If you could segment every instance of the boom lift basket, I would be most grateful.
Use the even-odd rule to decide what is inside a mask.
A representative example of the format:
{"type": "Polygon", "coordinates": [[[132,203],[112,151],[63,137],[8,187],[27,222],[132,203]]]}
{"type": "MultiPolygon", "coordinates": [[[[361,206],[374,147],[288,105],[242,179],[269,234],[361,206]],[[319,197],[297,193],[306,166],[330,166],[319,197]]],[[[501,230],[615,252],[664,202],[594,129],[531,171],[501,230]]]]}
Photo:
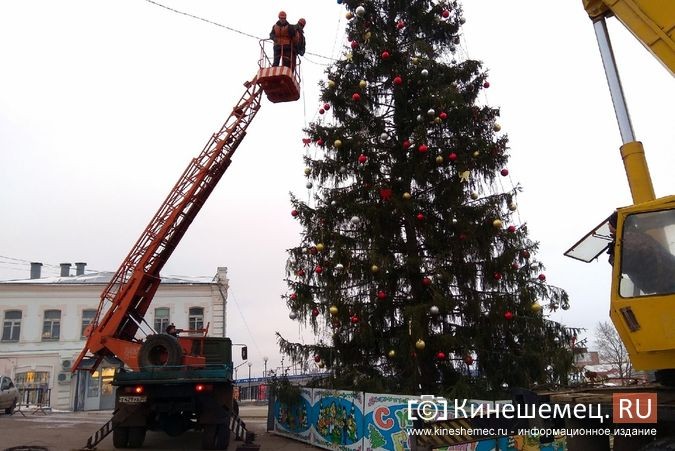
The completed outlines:
{"type": "Polygon", "coordinates": [[[300,77],[298,69],[300,62],[292,47],[290,55],[285,55],[282,47],[281,51],[280,66],[273,66],[272,63],[265,50],[265,46],[273,44],[271,40],[260,40],[260,49],[259,70],[257,76],[257,84],[260,85],[270,101],[274,103],[294,101],[299,99],[300,95],[300,77]],[[291,68],[283,65],[284,61],[290,61],[291,68]]]}

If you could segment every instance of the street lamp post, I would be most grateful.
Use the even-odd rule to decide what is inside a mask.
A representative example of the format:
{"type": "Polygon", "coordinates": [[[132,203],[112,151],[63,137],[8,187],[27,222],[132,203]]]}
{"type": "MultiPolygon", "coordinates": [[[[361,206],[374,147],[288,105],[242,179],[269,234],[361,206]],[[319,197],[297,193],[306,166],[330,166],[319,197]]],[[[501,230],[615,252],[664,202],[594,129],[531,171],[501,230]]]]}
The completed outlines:
{"type": "Polygon", "coordinates": [[[251,370],[252,364],[250,361],[248,364],[249,371],[248,374],[248,391],[249,399],[250,401],[253,397],[252,398],[251,383],[251,370]]]}
{"type": "Polygon", "coordinates": [[[266,381],[267,375],[267,367],[268,357],[264,356],[266,357],[263,357],[264,363],[264,368],[263,377],[266,381]]]}

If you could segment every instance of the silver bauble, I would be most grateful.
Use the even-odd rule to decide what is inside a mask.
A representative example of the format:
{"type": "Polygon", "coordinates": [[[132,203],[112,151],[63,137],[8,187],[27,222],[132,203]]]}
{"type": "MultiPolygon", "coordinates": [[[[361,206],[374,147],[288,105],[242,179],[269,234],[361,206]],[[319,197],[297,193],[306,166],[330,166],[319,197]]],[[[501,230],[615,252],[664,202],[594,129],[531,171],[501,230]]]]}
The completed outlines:
{"type": "Polygon", "coordinates": [[[311,182],[307,182],[306,184],[306,188],[311,189],[313,187],[313,183],[311,182]]]}
{"type": "Polygon", "coordinates": [[[423,69],[421,72],[421,75],[424,77],[428,77],[429,73],[427,69],[423,69]]]}
{"type": "Polygon", "coordinates": [[[427,115],[432,117],[435,116],[435,111],[434,109],[430,109],[427,111],[427,115]]]}
{"type": "Polygon", "coordinates": [[[342,271],[344,269],[344,265],[340,263],[339,263],[335,265],[335,270],[340,271],[342,271]]]}
{"type": "Polygon", "coordinates": [[[297,313],[293,311],[291,311],[288,316],[291,320],[295,320],[297,317],[297,313]]]}
{"type": "Polygon", "coordinates": [[[430,307],[430,314],[434,315],[438,315],[439,313],[439,308],[436,306],[434,305],[430,307]]]}
{"type": "Polygon", "coordinates": [[[355,12],[358,17],[363,17],[365,14],[365,8],[362,6],[358,6],[355,11],[355,12]]]}
{"type": "Polygon", "coordinates": [[[353,216],[351,219],[351,223],[354,224],[359,224],[361,220],[360,217],[356,216],[353,216]]]}

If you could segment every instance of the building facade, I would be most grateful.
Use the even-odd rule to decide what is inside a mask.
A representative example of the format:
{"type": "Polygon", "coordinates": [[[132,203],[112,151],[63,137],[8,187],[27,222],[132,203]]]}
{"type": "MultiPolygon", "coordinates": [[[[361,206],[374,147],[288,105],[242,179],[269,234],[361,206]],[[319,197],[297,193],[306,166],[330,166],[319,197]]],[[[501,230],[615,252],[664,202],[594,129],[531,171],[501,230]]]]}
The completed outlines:
{"type": "MultiPolygon", "coordinates": [[[[24,400],[33,403],[49,404],[50,408],[62,410],[89,410],[110,409],[114,408],[114,390],[111,384],[115,369],[122,364],[115,359],[105,359],[95,372],[83,371],[71,373],[72,364],[85,346],[84,330],[96,314],[102,292],[114,274],[109,272],[85,274],[84,266],[78,266],[77,274],[71,277],[62,264],[62,277],[39,278],[39,267],[32,269],[30,279],[0,282],[0,319],[3,325],[0,340],[0,374],[10,376],[24,394],[24,400]]],[[[226,337],[226,312],[228,283],[226,267],[218,267],[215,277],[185,278],[167,277],[163,279],[145,318],[144,330],[163,332],[168,324],[174,323],[179,329],[197,329],[209,326],[209,336],[226,337]]]]}

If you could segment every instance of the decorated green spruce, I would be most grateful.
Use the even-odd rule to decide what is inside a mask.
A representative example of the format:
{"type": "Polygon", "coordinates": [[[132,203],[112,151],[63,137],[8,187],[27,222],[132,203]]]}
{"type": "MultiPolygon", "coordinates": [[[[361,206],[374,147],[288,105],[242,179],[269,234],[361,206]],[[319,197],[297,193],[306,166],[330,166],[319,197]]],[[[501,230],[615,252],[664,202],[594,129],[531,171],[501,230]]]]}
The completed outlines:
{"type": "Polygon", "coordinates": [[[331,387],[394,393],[450,393],[476,396],[499,393],[508,387],[565,382],[571,366],[573,332],[545,318],[545,312],[568,307],[567,293],[546,283],[542,264],[535,259],[537,244],[528,238],[526,227],[516,220],[518,187],[509,183],[507,138],[496,121],[498,110],[480,103],[489,84],[479,62],[465,58],[460,49],[462,12],[457,2],[418,0],[346,0],[348,45],[342,58],[327,69],[327,81],[323,82],[318,120],[309,125],[305,141],[308,202],[292,197],[292,215],[303,227],[301,243],[289,251],[287,303],[291,317],[311,326],[317,337],[315,345],[293,343],[279,336],[280,349],[297,361],[308,361],[329,372],[331,387]]]}

